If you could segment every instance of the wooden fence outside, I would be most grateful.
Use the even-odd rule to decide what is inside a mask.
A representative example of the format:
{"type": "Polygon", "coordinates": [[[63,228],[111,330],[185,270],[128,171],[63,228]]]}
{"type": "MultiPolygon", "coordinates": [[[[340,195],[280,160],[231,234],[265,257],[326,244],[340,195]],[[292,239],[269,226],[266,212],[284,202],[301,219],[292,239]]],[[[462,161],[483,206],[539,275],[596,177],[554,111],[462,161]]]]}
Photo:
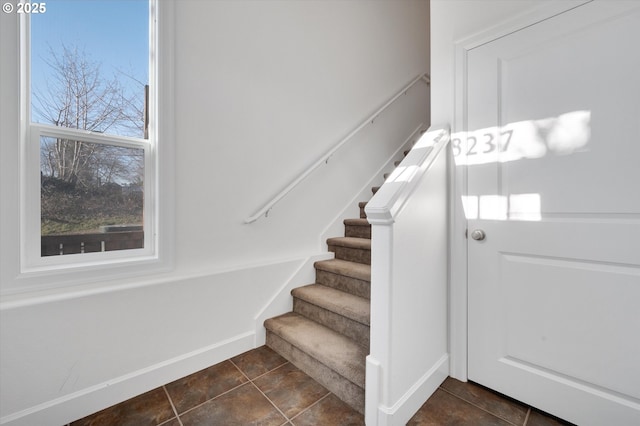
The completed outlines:
{"type": "Polygon", "coordinates": [[[41,256],[47,256],[73,254],[84,253],[144,248],[144,231],[139,230],[137,231],[109,232],[84,234],[62,235],[50,235],[41,237],[41,256]]]}

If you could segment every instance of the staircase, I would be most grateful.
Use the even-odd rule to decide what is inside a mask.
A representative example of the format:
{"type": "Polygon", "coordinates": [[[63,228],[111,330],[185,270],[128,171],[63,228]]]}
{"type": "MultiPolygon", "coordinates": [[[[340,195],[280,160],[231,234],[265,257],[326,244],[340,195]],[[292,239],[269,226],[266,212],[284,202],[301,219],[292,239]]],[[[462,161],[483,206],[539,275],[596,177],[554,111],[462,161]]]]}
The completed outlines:
{"type": "MultiPolygon", "coordinates": [[[[313,284],[293,289],[293,311],[265,321],[266,335],[266,344],[328,389],[360,413],[364,414],[365,388],[365,359],[369,352],[371,253],[371,226],[367,221],[364,209],[366,202],[359,202],[360,218],[344,219],[345,236],[327,239],[328,250],[335,254],[334,259],[315,262],[316,280],[313,284]]],[[[379,187],[373,187],[371,192],[376,193],[379,187]]]]}

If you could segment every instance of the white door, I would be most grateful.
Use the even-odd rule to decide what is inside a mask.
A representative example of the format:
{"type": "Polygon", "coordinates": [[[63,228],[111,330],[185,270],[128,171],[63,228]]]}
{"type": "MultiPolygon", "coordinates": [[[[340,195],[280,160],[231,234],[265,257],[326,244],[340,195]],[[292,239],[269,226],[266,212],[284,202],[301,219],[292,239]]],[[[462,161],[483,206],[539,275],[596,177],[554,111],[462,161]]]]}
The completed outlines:
{"type": "Polygon", "coordinates": [[[596,1],[563,13],[469,51],[467,85],[467,137],[452,140],[457,160],[467,164],[468,186],[465,209],[469,222],[468,256],[469,379],[580,425],[640,425],[640,2],[596,1]]]}

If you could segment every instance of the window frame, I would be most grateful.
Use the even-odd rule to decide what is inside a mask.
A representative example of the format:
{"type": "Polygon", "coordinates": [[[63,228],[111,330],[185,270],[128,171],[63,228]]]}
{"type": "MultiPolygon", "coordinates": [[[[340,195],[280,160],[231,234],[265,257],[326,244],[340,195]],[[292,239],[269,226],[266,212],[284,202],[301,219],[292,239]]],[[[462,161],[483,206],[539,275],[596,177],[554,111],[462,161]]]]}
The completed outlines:
{"type": "MultiPolygon", "coordinates": [[[[25,284],[33,284],[38,288],[101,281],[172,269],[173,215],[172,191],[173,185],[173,108],[158,108],[161,97],[166,105],[173,105],[173,20],[173,2],[160,2],[156,0],[149,0],[149,115],[147,139],[118,136],[31,122],[31,84],[30,19],[28,14],[19,15],[20,114],[20,265],[18,278],[25,284]],[[131,249],[57,256],[41,256],[40,141],[42,137],[62,137],[80,141],[142,149],[144,153],[144,248],[131,249]]],[[[26,285],[22,290],[34,288],[26,285]]]]}

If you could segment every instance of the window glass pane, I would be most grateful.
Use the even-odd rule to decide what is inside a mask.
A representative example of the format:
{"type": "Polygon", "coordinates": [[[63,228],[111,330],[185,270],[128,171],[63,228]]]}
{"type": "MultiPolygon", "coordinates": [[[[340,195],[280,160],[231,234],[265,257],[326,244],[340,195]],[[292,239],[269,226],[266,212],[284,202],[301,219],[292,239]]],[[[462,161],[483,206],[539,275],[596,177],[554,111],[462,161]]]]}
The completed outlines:
{"type": "Polygon", "coordinates": [[[144,149],[123,147],[50,137],[42,137],[40,145],[41,173],[41,256],[143,248],[143,231],[144,149]]]}
{"type": "Polygon", "coordinates": [[[122,136],[145,137],[145,87],[148,83],[149,67],[149,9],[148,0],[47,0],[45,13],[31,15],[31,113],[33,122],[93,131],[122,136]]]}

